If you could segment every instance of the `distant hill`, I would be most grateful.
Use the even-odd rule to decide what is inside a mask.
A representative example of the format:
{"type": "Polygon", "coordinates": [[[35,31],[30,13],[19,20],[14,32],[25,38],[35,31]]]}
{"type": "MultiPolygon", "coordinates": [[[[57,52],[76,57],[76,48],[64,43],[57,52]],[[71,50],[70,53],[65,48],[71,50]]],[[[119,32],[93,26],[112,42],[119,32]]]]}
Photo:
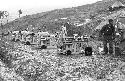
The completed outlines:
{"type": "MultiPolygon", "coordinates": [[[[99,1],[95,3],[71,8],[57,9],[50,11],[39,13],[31,15],[24,16],[8,23],[3,26],[3,27],[6,31],[8,29],[12,31],[15,30],[24,30],[28,28],[30,29],[35,28],[33,29],[37,31],[40,30],[47,30],[53,33],[56,31],[61,29],[61,26],[67,22],[71,23],[70,24],[70,26],[67,31],[70,32],[69,35],[72,35],[72,33],[77,33],[82,34],[86,33],[90,34],[92,33],[92,29],[96,27],[101,21],[102,16],[108,15],[109,13],[109,11],[108,10],[111,5],[113,5],[113,3],[117,0],[102,0],[104,1],[99,1]],[[88,23],[78,27],[76,27],[73,23],[77,21],[81,23],[85,23],[85,19],[91,19],[91,22],[88,23]]],[[[125,3],[125,1],[123,0],[119,0],[123,3],[125,3]]]]}

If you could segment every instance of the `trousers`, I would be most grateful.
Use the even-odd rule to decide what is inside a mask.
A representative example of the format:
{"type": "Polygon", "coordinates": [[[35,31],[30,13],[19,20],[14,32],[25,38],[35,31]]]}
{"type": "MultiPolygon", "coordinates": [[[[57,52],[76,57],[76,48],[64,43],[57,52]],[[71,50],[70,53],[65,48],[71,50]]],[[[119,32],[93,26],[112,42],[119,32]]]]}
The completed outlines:
{"type": "Polygon", "coordinates": [[[113,41],[107,42],[108,41],[103,41],[104,49],[105,54],[107,54],[109,52],[111,55],[113,52],[113,41]],[[109,46],[106,45],[110,44],[109,45],[109,46]]]}
{"type": "Polygon", "coordinates": [[[110,36],[108,37],[104,37],[103,43],[104,47],[104,52],[106,55],[109,51],[110,54],[113,54],[113,42],[114,44],[113,39],[112,40],[110,36]]]}

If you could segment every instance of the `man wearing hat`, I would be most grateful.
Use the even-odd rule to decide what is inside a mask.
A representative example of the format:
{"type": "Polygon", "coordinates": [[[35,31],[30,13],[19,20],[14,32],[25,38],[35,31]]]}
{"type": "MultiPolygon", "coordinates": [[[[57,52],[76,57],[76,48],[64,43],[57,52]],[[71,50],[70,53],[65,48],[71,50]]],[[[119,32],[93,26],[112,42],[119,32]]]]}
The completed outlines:
{"type": "Polygon", "coordinates": [[[113,41],[115,37],[115,27],[113,23],[113,20],[111,19],[108,20],[109,23],[103,26],[100,32],[100,33],[103,37],[104,53],[104,54],[108,54],[109,51],[109,54],[113,54],[113,41]],[[109,45],[109,46],[106,45],[110,44],[109,45]]]}

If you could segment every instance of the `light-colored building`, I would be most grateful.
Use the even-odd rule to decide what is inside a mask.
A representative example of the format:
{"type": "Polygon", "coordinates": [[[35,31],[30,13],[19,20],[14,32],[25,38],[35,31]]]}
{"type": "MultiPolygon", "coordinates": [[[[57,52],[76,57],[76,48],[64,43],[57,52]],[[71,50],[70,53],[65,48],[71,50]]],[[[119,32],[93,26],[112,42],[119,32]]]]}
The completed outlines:
{"type": "Polygon", "coordinates": [[[12,39],[15,39],[15,41],[18,40],[22,42],[23,40],[25,43],[26,39],[26,36],[31,33],[33,32],[25,31],[13,31],[12,34],[12,39]]]}
{"type": "Polygon", "coordinates": [[[28,31],[13,31],[12,34],[11,39],[15,40],[13,41],[17,41],[17,40],[25,44],[30,43],[28,44],[35,45],[35,47],[40,47],[44,45],[48,47],[46,48],[57,48],[56,40],[55,39],[55,35],[53,34],[48,33],[50,32],[38,32],[36,33],[28,31]]]}
{"type": "Polygon", "coordinates": [[[70,53],[73,54],[78,54],[83,53],[84,50],[87,45],[88,47],[88,37],[86,36],[78,36],[78,34],[72,34],[75,35],[71,37],[67,36],[68,31],[67,33],[66,28],[65,26],[62,26],[62,32],[61,32],[59,37],[58,40],[59,41],[61,42],[59,44],[61,45],[58,45],[60,49],[58,52],[59,53],[66,53],[68,51],[72,52],[70,53]]]}
{"type": "Polygon", "coordinates": [[[47,32],[39,32],[37,33],[38,39],[38,45],[41,45],[39,46],[44,45],[49,46],[50,44],[50,34],[47,32]]]}
{"type": "Polygon", "coordinates": [[[30,34],[26,35],[25,39],[24,37],[25,42],[29,42],[30,44],[37,45],[38,43],[38,39],[36,34],[34,33],[28,33],[30,34]]]}
{"type": "Polygon", "coordinates": [[[76,38],[72,37],[66,37],[63,41],[63,49],[59,50],[64,53],[69,50],[70,50],[72,54],[78,54],[83,53],[83,52],[85,48],[86,46],[87,48],[88,43],[87,45],[88,40],[87,42],[86,39],[79,37],[76,38]]]}
{"type": "Polygon", "coordinates": [[[22,35],[20,32],[21,31],[13,31],[12,34],[12,39],[16,41],[21,39],[22,35]]]}
{"type": "Polygon", "coordinates": [[[39,48],[39,46],[43,46],[44,45],[48,47],[46,48],[56,48],[55,41],[54,39],[55,35],[51,35],[50,33],[46,32],[37,32],[39,33],[34,33],[34,36],[33,33],[27,35],[26,37],[26,41],[28,41],[32,44],[34,44],[38,46],[39,48]]]}

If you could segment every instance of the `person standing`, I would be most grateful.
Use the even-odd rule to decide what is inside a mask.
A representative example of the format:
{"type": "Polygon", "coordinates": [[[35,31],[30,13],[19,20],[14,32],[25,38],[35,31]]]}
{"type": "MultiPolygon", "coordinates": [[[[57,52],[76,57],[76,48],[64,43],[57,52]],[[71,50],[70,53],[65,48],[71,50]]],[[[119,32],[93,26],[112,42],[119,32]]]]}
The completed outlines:
{"type": "Polygon", "coordinates": [[[113,54],[113,42],[115,38],[115,27],[113,23],[113,19],[109,19],[108,21],[109,23],[103,26],[101,30],[100,31],[100,32],[103,37],[104,53],[104,54],[108,54],[109,51],[109,54],[113,54]],[[107,46],[109,43],[109,47],[107,46]]]}

